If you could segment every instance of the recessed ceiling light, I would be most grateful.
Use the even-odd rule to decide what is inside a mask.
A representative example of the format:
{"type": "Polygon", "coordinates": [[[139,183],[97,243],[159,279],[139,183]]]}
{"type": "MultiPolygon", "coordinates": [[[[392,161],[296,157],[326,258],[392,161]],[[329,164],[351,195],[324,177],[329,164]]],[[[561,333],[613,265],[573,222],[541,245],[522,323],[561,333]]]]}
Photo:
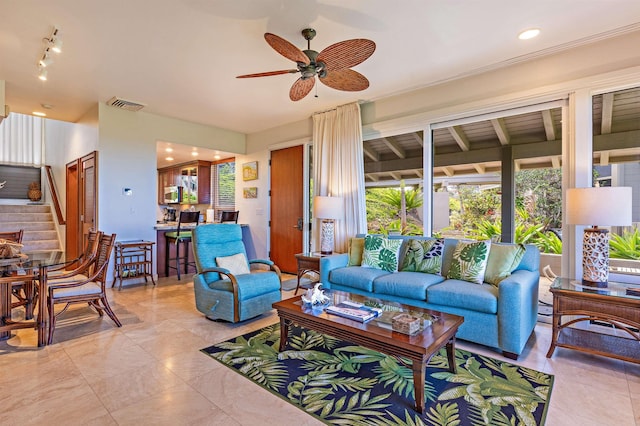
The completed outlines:
{"type": "Polygon", "coordinates": [[[53,109],[54,107],[53,105],[44,103],[41,103],[41,106],[45,109],[53,109]]]}
{"type": "Polygon", "coordinates": [[[46,117],[46,114],[42,112],[37,111],[33,111],[32,114],[36,116],[42,117],[46,117]]]}
{"type": "Polygon", "coordinates": [[[193,156],[197,156],[200,154],[196,151],[192,151],[191,154],[193,156]]]}
{"type": "Polygon", "coordinates": [[[520,34],[519,32],[518,38],[522,40],[527,40],[535,37],[539,35],[540,33],[540,29],[536,28],[533,28],[522,31],[520,34]]]}
{"type": "Polygon", "coordinates": [[[215,155],[214,158],[216,160],[220,159],[220,155],[215,155]]]}
{"type": "Polygon", "coordinates": [[[165,151],[168,152],[173,152],[173,149],[171,148],[166,148],[165,151]]]}
{"type": "Polygon", "coordinates": [[[175,159],[172,157],[166,157],[165,160],[168,161],[172,161],[175,159]]]}

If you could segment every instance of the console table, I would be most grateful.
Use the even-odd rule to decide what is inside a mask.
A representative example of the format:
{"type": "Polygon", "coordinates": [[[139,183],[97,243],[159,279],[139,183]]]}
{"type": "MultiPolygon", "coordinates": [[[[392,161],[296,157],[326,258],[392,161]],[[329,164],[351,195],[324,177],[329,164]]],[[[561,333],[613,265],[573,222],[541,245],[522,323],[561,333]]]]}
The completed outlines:
{"type": "Polygon", "coordinates": [[[115,243],[114,276],[112,287],[114,287],[119,278],[119,289],[122,289],[122,281],[127,279],[144,278],[146,283],[149,276],[155,286],[156,285],[153,274],[153,259],[152,252],[155,242],[140,240],[132,240],[128,241],[120,241],[115,243]]]}
{"type": "Polygon", "coordinates": [[[599,355],[606,356],[640,364],[640,294],[638,285],[610,282],[607,287],[602,288],[583,285],[578,281],[565,278],[556,278],[550,289],[553,295],[553,323],[552,341],[546,357],[551,358],[556,347],[563,347],[599,355]],[[618,335],[611,335],[573,327],[577,322],[596,321],[610,325],[619,330],[618,335]],[[565,316],[573,317],[564,321],[565,316]]]}

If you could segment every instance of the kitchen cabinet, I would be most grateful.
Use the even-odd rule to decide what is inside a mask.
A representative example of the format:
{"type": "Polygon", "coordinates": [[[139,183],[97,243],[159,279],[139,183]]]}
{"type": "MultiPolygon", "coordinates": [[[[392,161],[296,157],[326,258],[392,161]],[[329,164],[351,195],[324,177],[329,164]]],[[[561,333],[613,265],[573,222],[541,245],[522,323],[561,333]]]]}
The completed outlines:
{"type": "Polygon", "coordinates": [[[158,204],[164,204],[164,187],[176,185],[181,188],[181,197],[180,204],[209,204],[211,199],[211,163],[206,161],[197,161],[161,169],[158,169],[158,204]]]}

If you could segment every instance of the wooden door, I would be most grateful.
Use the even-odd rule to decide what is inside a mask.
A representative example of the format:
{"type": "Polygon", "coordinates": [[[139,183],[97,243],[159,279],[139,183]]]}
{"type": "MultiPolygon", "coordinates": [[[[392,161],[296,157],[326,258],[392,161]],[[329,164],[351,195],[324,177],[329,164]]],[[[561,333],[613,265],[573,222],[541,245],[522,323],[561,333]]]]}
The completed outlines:
{"type": "Polygon", "coordinates": [[[74,160],[66,165],[66,195],[65,199],[66,209],[65,246],[65,257],[68,259],[76,259],[81,253],[82,240],[78,237],[82,234],[79,232],[80,226],[79,186],[80,174],[78,161],[74,160]]]}
{"type": "Polygon", "coordinates": [[[80,228],[81,232],[81,242],[85,241],[85,238],[91,228],[97,228],[97,152],[95,151],[79,159],[82,171],[80,185],[80,216],[81,224],[80,228]]]}
{"type": "Polygon", "coordinates": [[[303,198],[304,183],[303,178],[303,145],[271,152],[271,209],[270,216],[271,220],[270,235],[270,258],[279,266],[282,271],[297,274],[297,265],[295,254],[303,252],[303,229],[304,225],[303,214],[304,203],[303,198]]]}

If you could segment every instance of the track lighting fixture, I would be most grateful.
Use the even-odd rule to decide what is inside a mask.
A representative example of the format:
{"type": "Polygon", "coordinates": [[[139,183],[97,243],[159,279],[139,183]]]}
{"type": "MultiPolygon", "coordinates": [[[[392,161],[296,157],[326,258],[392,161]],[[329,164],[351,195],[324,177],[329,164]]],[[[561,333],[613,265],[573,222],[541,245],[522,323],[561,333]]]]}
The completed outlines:
{"type": "Polygon", "coordinates": [[[43,41],[45,41],[48,45],[49,46],[47,50],[50,48],[53,52],[57,53],[61,53],[62,49],[62,45],[63,43],[61,39],[59,34],[60,30],[54,26],[54,30],[49,38],[44,38],[43,41]]]}
{"type": "Polygon", "coordinates": [[[39,70],[38,77],[40,80],[45,81],[47,80],[47,68],[54,62],[50,52],[60,53],[62,46],[62,41],[60,37],[60,31],[55,25],[51,34],[48,38],[43,38],[44,45],[43,50],[37,65],[39,70]]]}

